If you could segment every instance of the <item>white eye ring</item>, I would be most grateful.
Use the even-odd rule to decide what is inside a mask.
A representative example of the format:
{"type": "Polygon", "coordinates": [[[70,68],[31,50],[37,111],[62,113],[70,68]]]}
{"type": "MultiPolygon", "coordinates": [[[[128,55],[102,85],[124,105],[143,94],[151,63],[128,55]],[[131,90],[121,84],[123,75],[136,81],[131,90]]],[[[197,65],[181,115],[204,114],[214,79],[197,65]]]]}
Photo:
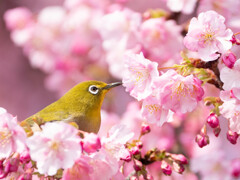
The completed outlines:
{"type": "Polygon", "coordinates": [[[90,93],[95,95],[99,92],[99,88],[94,85],[89,86],[89,89],[88,89],[90,93]]]}

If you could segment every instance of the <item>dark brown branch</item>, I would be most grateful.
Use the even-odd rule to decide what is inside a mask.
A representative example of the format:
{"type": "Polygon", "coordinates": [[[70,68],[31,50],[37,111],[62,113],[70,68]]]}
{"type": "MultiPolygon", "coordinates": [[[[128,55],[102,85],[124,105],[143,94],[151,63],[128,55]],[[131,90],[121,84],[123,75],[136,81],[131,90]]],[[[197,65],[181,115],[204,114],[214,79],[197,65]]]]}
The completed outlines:
{"type": "Polygon", "coordinates": [[[223,83],[220,79],[220,73],[218,68],[218,64],[219,58],[213,61],[207,62],[205,62],[199,59],[192,59],[192,65],[197,68],[202,68],[211,70],[214,74],[215,76],[216,77],[208,81],[208,83],[212,84],[216,87],[221,90],[223,90],[223,83]]]}

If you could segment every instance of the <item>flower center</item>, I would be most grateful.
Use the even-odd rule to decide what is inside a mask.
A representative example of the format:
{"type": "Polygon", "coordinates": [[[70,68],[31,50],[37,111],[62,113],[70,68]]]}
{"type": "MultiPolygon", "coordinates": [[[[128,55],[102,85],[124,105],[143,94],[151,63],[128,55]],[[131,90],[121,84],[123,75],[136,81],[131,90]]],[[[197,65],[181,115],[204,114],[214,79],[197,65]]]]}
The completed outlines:
{"type": "Polygon", "coordinates": [[[214,42],[215,36],[215,32],[211,31],[212,30],[207,30],[205,33],[201,34],[200,39],[201,42],[206,45],[207,44],[211,44],[212,42],[213,40],[214,42]]]}
{"type": "Polygon", "coordinates": [[[60,146],[60,142],[56,141],[51,141],[50,148],[55,151],[58,151],[60,146]]]}
{"type": "Polygon", "coordinates": [[[133,68],[134,67],[130,68],[130,71],[134,73],[135,77],[135,85],[136,85],[143,82],[145,80],[149,77],[149,73],[145,68],[141,67],[135,67],[133,68]]]}
{"type": "Polygon", "coordinates": [[[152,104],[144,106],[147,108],[150,113],[151,114],[155,113],[160,110],[160,108],[158,104],[152,104]]]}
{"type": "Polygon", "coordinates": [[[12,136],[12,132],[11,131],[10,132],[8,128],[4,128],[0,130],[0,146],[4,147],[5,145],[9,143],[12,136]]]}
{"type": "Polygon", "coordinates": [[[177,96],[177,97],[179,101],[180,97],[186,97],[186,95],[188,95],[190,90],[189,89],[189,88],[185,86],[184,82],[180,81],[179,81],[175,83],[172,87],[173,96],[177,96]]]}

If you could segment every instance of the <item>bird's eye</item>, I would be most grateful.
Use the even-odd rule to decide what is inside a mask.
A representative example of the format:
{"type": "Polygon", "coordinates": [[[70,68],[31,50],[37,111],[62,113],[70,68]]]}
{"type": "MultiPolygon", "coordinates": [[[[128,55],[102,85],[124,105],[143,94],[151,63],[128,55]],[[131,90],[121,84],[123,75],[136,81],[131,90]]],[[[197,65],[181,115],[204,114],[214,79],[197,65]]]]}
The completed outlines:
{"type": "Polygon", "coordinates": [[[89,86],[89,91],[90,93],[95,95],[96,94],[99,92],[99,88],[94,85],[90,85],[92,86],[89,86]]]}

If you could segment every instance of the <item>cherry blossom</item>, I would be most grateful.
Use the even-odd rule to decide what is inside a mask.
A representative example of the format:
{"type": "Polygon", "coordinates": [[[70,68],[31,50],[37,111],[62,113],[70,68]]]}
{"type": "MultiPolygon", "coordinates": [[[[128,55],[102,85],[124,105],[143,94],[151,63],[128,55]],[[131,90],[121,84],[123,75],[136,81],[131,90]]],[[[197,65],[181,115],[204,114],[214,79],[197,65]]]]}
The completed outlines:
{"type": "Polygon", "coordinates": [[[145,59],[142,53],[138,54],[126,54],[125,57],[126,61],[125,62],[126,69],[124,73],[123,82],[123,87],[124,85],[126,87],[126,91],[129,91],[131,96],[135,98],[139,101],[145,98],[151,94],[152,92],[152,87],[151,87],[155,78],[159,76],[158,70],[157,68],[158,64],[147,59],[145,59]]]}
{"type": "Polygon", "coordinates": [[[101,144],[100,139],[96,134],[92,133],[85,133],[84,136],[84,138],[82,142],[83,150],[87,152],[88,153],[96,152],[97,150],[101,148],[101,144]]]}
{"type": "Polygon", "coordinates": [[[18,152],[19,153],[23,152],[26,148],[25,142],[26,140],[26,135],[23,129],[17,123],[17,118],[8,113],[4,108],[0,108],[0,159],[5,158],[7,158],[14,153],[18,152]]]}
{"type": "Polygon", "coordinates": [[[124,69],[124,55],[126,51],[131,51],[136,52],[135,48],[137,48],[138,38],[137,36],[139,27],[141,22],[141,18],[140,14],[130,10],[126,8],[126,9],[115,11],[111,13],[105,15],[100,18],[97,25],[97,29],[100,34],[102,39],[102,43],[103,47],[106,52],[106,61],[109,65],[109,70],[112,75],[118,78],[122,78],[122,72],[124,69]]]}
{"type": "Polygon", "coordinates": [[[222,57],[222,60],[225,65],[230,68],[234,68],[233,67],[236,61],[236,57],[235,54],[230,51],[229,51],[225,53],[224,53],[222,57]]]}
{"type": "Polygon", "coordinates": [[[38,170],[41,174],[54,175],[56,174],[59,168],[71,168],[74,164],[75,160],[79,158],[81,154],[80,137],[77,135],[78,131],[72,126],[62,122],[50,122],[52,123],[47,123],[41,127],[43,131],[35,132],[33,136],[27,139],[27,144],[30,150],[31,159],[37,162],[37,166],[38,170]]]}
{"type": "Polygon", "coordinates": [[[204,92],[201,86],[201,81],[197,78],[192,75],[186,76],[186,77],[179,75],[176,71],[172,70],[168,70],[167,72],[162,74],[154,83],[154,87],[159,88],[158,95],[161,104],[164,109],[169,109],[174,112],[179,112],[184,113],[193,111],[197,106],[197,102],[201,100],[203,96],[204,92]]]}
{"type": "Polygon", "coordinates": [[[159,125],[157,126],[161,126],[166,122],[170,122],[174,119],[172,119],[173,113],[171,110],[163,108],[163,107],[161,104],[159,99],[154,96],[149,95],[145,100],[144,98],[141,111],[143,118],[144,118],[149,122],[155,124],[159,125]]]}
{"type": "Polygon", "coordinates": [[[124,145],[134,136],[134,133],[129,130],[125,125],[115,125],[109,130],[108,135],[107,137],[103,137],[102,140],[102,145],[104,150],[109,153],[115,158],[119,161],[121,157],[125,157],[125,154],[126,156],[128,150],[126,149],[124,145]]]}
{"type": "Polygon", "coordinates": [[[103,46],[105,50],[109,50],[113,49],[116,43],[117,43],[122,39],[126,39],[127,43],[127,46],[131,47],[131,45],[135,45],[136,39],[136,33],[141,21],[141,15],[137,13],[128,9],[125,9],[121,11],[115,11],[111,13],[107,14],[100,19],[99,26],[99,32],[103,40],[103,46]]]}
{"type": "Polygon", "coordinates": [[[69,168],[65,170],[64,169],[63,176],[62,180],[76,179],[93,180],[90,174],[93,173],[93,168],[89,163],[91,159],[90,157],[83,155],[81,155],[79,159],[78,158],[73,166],[74,167],[69,168]]]}
{"type": "Polygon", "coordinates": [[[154,19],[149,19],[143,22],[140,27],[140,37],[141,35],[140,41],[142,44],[150,59],[160,63],[161,64],[165,63],[171,59],[176,61],[180,59],[179,54],[179,53],[183,48],[182,42],[183,40],[181,33],[182,28],[176,24],[173,20],[165,20],[165,18],[152,18],[154,19]]]}
{"type": "Polygon", "coordinates": [[[4,14],[4,19],[6,23],[7,28],[12,30],[15,29],[21,29],[28,25],[31,22],[32,14],[27,8],[21,7],[17,7],[19,8],[12,9],[8,11],[4,14]]]}
{"type": "Polygon", "coordinates": [[[225,18],[214,11],[206,11],[208,12],[203,12],[199,14],[198,18],[192,18],[190,22],[188,32],[184,39],[184,44],[189,50],[198,52],[199,55],[203,61],[211,61],[216,60],[219,56],[220,55],[216,53],[224,53],[232,47],[232,43],[230,41],[232,37],[233,33],[230,29],[226,29],[226,27],[224,23],[225,22],[225,18]]]}
{"type": "Polygon", "coordinates": [[[220,71],[220,77],[223,83],[224,83],[223,86],[224,90],[230,90],[236,88],[240,88],[239,77],[240,79],[240,59],[238,59],[235,63],[233,68],[232,69],[228,67],[223,67],[220,71]]]}
{"type": "Polygon", "coordinates": [[[229,120],[229,127],[232,132],[240,133],[240,101],[234,97],[232,97],[230,92],[228,91],[223,91],[220,93],[220,97],[223,102],[223,104],[219,107],[220,111],[220,112],[223,116],[229,120]]]}

